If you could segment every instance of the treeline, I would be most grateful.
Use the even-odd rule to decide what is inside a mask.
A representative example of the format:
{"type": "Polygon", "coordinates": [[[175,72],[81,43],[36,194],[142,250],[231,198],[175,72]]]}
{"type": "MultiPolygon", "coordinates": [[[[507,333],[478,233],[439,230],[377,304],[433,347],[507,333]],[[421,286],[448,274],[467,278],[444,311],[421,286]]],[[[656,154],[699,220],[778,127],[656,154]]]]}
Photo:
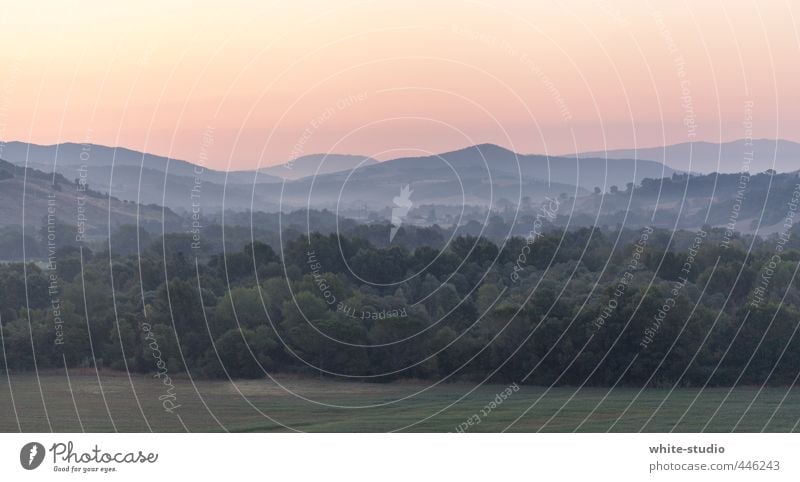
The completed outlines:
{"type": "Polygon", "coordinates": [[[368,239],[379,237],[366,226],[361,237],[317,233],[284,238],[284,245],[254,241],[231,253],[197,257],[187,243],[153,243],[136,255],[118,255],[71,246],[59,247],[50,263],[0,264],[0,308],[4,367],[13,370],[93,366],[146,373],[162,370],[212,378],[265,376],[265,372],[288,372],[327,377],[346,376],[382,382],[399,378],[468,379],[539,384],[666,385],[792,384],[800,369],[800,337],[795,337],[800,319],[800,295],[794,279],[800,252],[785,248],[776,259],[776,239],[734,239],[723,248],[724,231],[707,228],[700,232],[646,230],[603,231],[589,228],[537,232],[500,243],[476,236],[457,236],[448,242],[429,230],[417,234],[412,245],[377,246],[368,239]]]}
{"type": "Polygon", "coordinates": [[[736,209],[740,222],[740,229],[751,231],[760,230],[782,222],[787,210],[787,203],[793,202],[800,180],[798,173],[778,173],[769,171],[761,173],[741,173],[729,174],[715,173],[700,175],[675,174],[661,179],[644,178],[639,186],[612,187],[609,193],[602,193],[598,186],[594,195],[577,200],[576,208],[580,215],[574,216],[570,205],[564,212],[570,214],[561,221],[581,225],[622,223],[626,226],[652,224],[663,227],[677,226],[695,228],[707,223],[713,225],[723,225],[730,222],[732,209],[736,209]]]}

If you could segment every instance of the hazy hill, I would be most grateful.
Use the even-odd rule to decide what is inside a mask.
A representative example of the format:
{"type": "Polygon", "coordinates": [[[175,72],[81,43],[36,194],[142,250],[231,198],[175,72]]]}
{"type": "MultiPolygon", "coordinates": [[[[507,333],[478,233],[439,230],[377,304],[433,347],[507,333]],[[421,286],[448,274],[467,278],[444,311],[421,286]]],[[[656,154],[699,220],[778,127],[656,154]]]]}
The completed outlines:
{"type": "MultiPolygon", "coordinates": [[[[7,142],[3,150],[3,159],[15,164],[23,166],[27,158],[28,166],[46,171],[52,171],[55,165],[56,172],[61,172],[61,168],[70,168],[70,174],[81,164],[87,164],[90,168],[127,166],[142,167],[163,173],[168,172],[173,175],[195,178],[197,164],[182,160],[144,153],[120,147],[116,148],[93,144],[88,144],[88,150],[84,152],[84,145],[75,143],[66,143],[45,146],[20,142],[7,142]],[[82,152],[86,153],[81,157],[82,152]]],[[[227,173],[227,183],[252,183],[255,175],[254,171],[232,171],[227,173]]],[[[202,179],[207,182],[222,183],[226,182],[226,172],[205,167],[202,170],[202,179]]],[[[259,173],[258,182],[277,182],[281,180],[259,173]]]]}
{"type": "Polygon", "coordinates": [[[167,230],[179,229],[184,220],[170,210],[154,205],[140,205],[104,195],[90,189],[85,192],[79,192],[75,183],[59,174],[46,173],[38,170],[16,166],[8,162],[0,160],[0,226],[20,226],[24,224],[30,233],[37,232],[46,221],[49,207],[53,208],[59,223],[76,226],[79,214],[83,213],[87,235],[107,235],[109,223],[114,227],[126,224],[137,224],[137,219],[141,226],[160,231],[163,220],[167,230]]]}
{"type": "Polygon", "coordinates": [[[272,167],[262,168],[260,172],[280,178],[293,180],[304,177],[343,171],[349,171],[356,168],[376,164],[379,162],[374,159],[363,156],[346,155],[336,154],[314,154],[300,157],[299,157],[287,163],[272,167]]]}
{"type": "Polygon", "coordinates": [[[800,169],[800,143],[784,140],[774,140],[760,139],[754,140],[752,146],[746,146],[744,138],[720,144],[705,142],[683,143],[660,147],[587,152],[578,154],[580,158],[606,157],[617,159],[644,159],[663,163],[674,169],[686,172],[714,173],[712,172],[730,173],[741,172],[746,161],[746,157],[751,157],[749,171],[755,173],[773,169],[779,172],[792,172],[800,169]]]}

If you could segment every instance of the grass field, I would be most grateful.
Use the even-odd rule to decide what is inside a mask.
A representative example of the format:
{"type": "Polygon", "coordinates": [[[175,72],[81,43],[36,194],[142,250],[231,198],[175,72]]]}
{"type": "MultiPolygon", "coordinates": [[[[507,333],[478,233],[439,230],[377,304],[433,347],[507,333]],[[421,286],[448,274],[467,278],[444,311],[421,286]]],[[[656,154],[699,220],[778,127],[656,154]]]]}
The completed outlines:
{"type": "Polygon", "coordinates": [[[587,431],[592,432],[670,431],[689,432],[761,431],[790,432],[800,417],[800,389],[766,388],[759,395],[757,387],[739,387],[730,392],[727,388],[675,390],[668,398],[669,389],[647,389],[631,404],[640,390],[630,388],[577,390],[567,387],[551,389],[523,386],[495,407],[480,413],[507,386],[457,383],[434,386],[423,382],[401,382],[382,384],[311,379],[245,380],[233,382],[175,379],[177,409],[172,414],[165,411],[159,398],[165,394],[165,386],[151,376],[85,371],[55,372],[25,373],[0,373],[0,431],[7,432],[154,431],[313,431],[317,432],[454,431],[458,425],[477,415],[481,422],[464,430],[471,432],[502,431],[521,416],[508,430],[526,432],[544,431],[555,432],[587,431]]]}

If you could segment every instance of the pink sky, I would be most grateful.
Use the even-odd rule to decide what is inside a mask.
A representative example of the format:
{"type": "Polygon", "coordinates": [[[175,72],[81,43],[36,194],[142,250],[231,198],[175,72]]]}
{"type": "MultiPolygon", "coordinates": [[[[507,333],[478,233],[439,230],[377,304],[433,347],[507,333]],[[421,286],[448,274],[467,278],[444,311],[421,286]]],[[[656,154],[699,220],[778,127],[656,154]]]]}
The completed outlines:
{"type": "Polygon", "coordinates": [[[193,161],[200,159],[206,134],[215,141],[206,154],[212,167],[242,169],[279,163],[299,155],[320,152],[357,153],[385,159],[412,153],[446,151],[477,143],[494,142],[521,152],[558,153],[683,142],[690,140],[726,141],[745,136],[745,103],[753,102],[753,136],[800,141],[800,40],[796,21],[800,8],[788,1],[736,1],[655,2],[627,1],[497,2],[449,1],[380,1],[208,2],[140,2],[116,5],[96,0],[80,2],[17,2],[4,6],[1,18],[0,139],[50,144],[67,141],[115,145],[193,161]]]}

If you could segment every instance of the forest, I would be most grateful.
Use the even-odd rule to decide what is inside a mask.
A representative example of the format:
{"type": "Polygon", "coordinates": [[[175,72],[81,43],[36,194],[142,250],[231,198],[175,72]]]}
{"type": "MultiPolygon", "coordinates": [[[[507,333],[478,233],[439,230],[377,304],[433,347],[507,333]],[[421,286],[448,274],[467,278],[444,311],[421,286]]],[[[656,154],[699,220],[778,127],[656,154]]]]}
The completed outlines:
{"type": "MultiPolygon", "coordinates": [[[[166,236],[142,245],[138,254],[114,254],[82,246],[58,246],[45,261],[0,263],[2,365],[11,371],[82,367],[209,378],[260,378],[276,373],[382,382],[400,379],[469,380],[546,385],[631,386],[680,386],[783,385],[795,383],[800,365],[800,293],[795,282],[800,256],[790,231],[782,244],[778,237],[726,237],[725,229],[706,227],[696,231],[673,231],[654,228],[612,230],[592,228],[565,230],[556,226],[527,236],[513,236],[501,242],[473,235],[457,235],[448,241],[432,230],[418,230],[417,236],[399,235],[397,245],[378,246],[369,239],[379,239],[389,226],[360,226],[344,234],[311,232],[266,242],[253,240],[240,249],[198,256],[185,236],[171,243],[166,236]]],[[[133,229],[117,240],[131,243],[133,229]]]]}

